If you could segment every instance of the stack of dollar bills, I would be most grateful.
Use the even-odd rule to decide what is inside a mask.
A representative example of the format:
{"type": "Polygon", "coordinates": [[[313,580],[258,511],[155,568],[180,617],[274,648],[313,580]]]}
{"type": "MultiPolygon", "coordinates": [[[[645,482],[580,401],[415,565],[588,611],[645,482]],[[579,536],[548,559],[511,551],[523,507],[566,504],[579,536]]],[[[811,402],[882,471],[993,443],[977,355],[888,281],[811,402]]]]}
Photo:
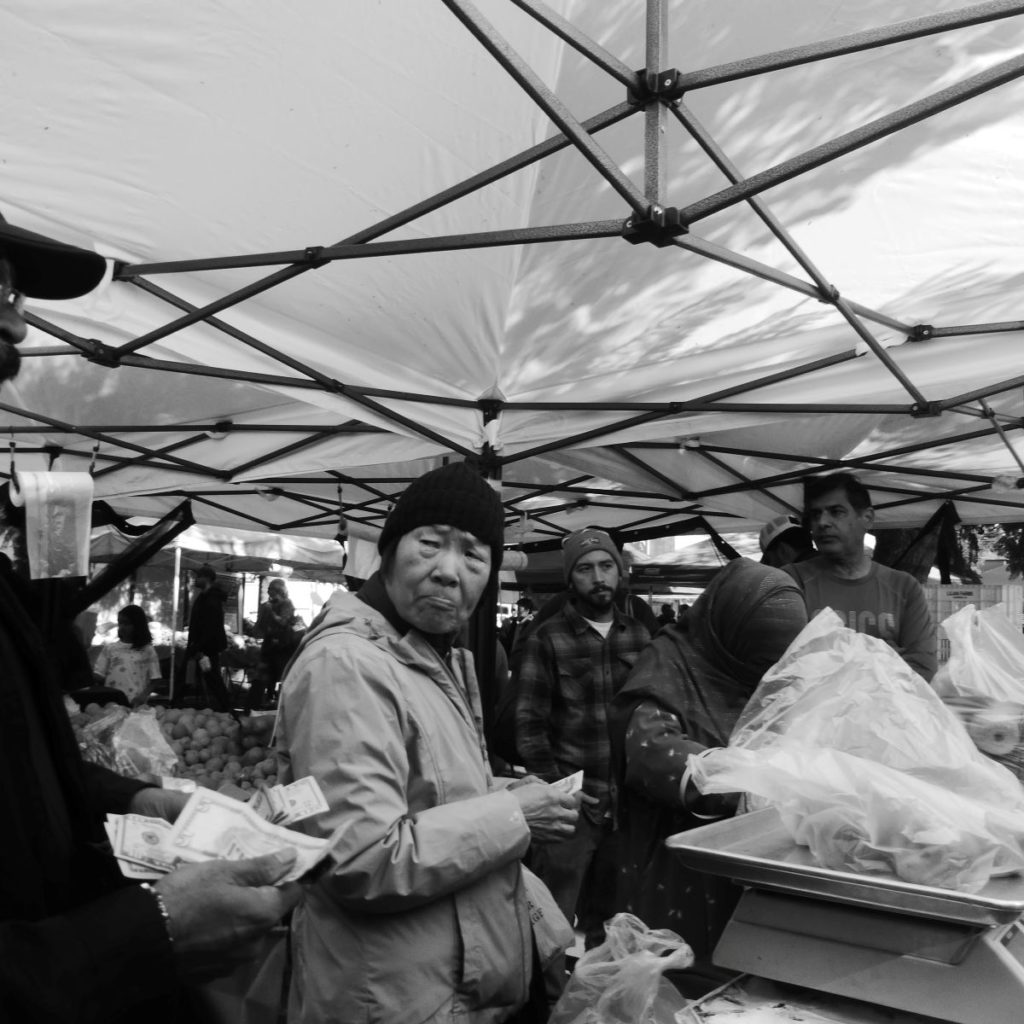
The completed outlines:
{"type": "Polygon", "coordinates": [[[114,853],[124,875],[137,880],[155,880],[181,864],[213,860],[236,860],[288,849],[294,850],[298,856],[295,865],[280,882],[292,881],[303,876],[320,862],[327,853],[328,840],[311,837],[287,827],[328,808],[319,786],[311,776],[284,786],[261,787],[247,803],[217,791],[201,788],[193,793],[173,824],[163,819],[133,814],[108,814],[105,827],[114,853]]]}

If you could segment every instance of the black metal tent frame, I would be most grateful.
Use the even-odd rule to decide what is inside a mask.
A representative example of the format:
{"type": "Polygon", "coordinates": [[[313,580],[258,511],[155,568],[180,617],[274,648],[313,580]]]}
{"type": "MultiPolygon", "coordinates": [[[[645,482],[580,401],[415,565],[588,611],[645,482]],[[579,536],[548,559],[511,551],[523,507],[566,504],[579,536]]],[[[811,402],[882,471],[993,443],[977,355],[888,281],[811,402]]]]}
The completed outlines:
{"type": "MultiPolygon", "coordinates": [[[[530,510],[531,521],[554,540],[565,532],[556,515],[579,497],[599,517],[603,501],[634,514],[629,526],[616,531],[625,540],[700,529],[716,495],[767,489],[823,470],[864,469],[957,480],[957,486],[930,493],[873,486],[880,507],[938,499],[965,502],[991,487],[991,478],[965,472],[941,473],[899,464],[900,460],[928,443],[891,448],[860,459],[825,459],[808,452],[743,451],[694,439],[686,447],[733,475],[734,484],[691,494],[646,460],[650,452],[677,445],[667,441],[615,443],[604,449],[650,478],[650,490],[597,490],[587,473],[546,485],[515,478],[516,463],[686,412],[753,412],[783,417],[859,412],[933,418],[952,410],[981,420],[978,430],[940,440],[944,446],[966,438],[999,435],[1024,477],[1024,465],[1008,438],[1024,421],[994,412],[987,400],[1024,386],[1024,374],[931,403],[892,359],[872,331],[876,324],[924,345],[934,338],[1022,331],[1024,321],[947,325],[905,323],[841,295],[760,198],[768,189],[1024,76],[1024,56],[1015,57],[748,177],[738,170],[685,103],[687,93],[719,84],[1022,14],[1024,3],[1000,0],[691,72],[669,67],[668,0],[646,0],[646,68],[633,70],[537,0],[509,0],[624,86],[624,100],[584,121],[578,120],[468,0],[441,1],[553,122],[557,135],[326,247],[117,266],[114,276],[165,302],[175,315],[160,327],[118,346],[78,336],[30,313],[28,321],[91,361],[110,367],[131,367],[323,392],[345,398],[404,432],[428,439],[458,457],[478,459],[485,474],[501,480],[511,523],[525,500],[552,494],[550,507],[530,510]],[[746,393],[858,357],[852,350],[684,402],[510,403],[492,396],[473,401],[355,386],[329,376],[220,318],[221,313],[329,262],[612,237],[694,254],[832,306],[867,350],[901,385],[907,401],[890,405],[836,404],[773,405],[745,400],[746,393]],[[572,145],[624,201],[624,218],[404,240],[386,240],[384,236],[572,145]],[[543,411],[583,409],[614,414],[600,427],[507,456],[485,445],[482,453],[462,447],[386,404],[390,402],[447,404],[477,408],[486,424],[508,409],[543,411]],[[153,343],[201,322],[280,363],[280,375],[150,358],[145,351],[153,343]],[[806,277],[795,277],[703,239],[694,231],[704,218],[744,203],[794,258],[806,277]],[[730,184],[680,209],[666,196],[665,129],[672,124],[690,135],[730,184]],[[273,267],[263,278],[199,307],[152,280],[181,273],[273,267]],[[643,119],[644,179],[640,186],[626,175],[597,142],[600,131],[634,116],[643,119]],[[802,468],[752,480],[731,467],[728,460],[736,455],[801,464],[802,468]]],[[[0,403],[0,411],[27,418],[32,425],[11,427],[10,434],[67,433],[93,441],[94,475],[98,478],[137,463],[186,471],[198,477],[196,487],[166,493],[229,509],[232,495],[258,490],[292,498],[309,511],[291,522],[274,524],[251,517],[254,525],[283,530],[322,525],[340,517],[377,527],[407,480],[359,479],[336,472],[298,478],[268,477],[251,486],[231,480],[341,433],[372,438],[382,430],[355,420],[315,430],[301,424],[262,426],[217,422],[196,425],[194,434],[154,450],[131,442],[132,435],[182,429],[150,423],[82,426],[0,403]],[[190,459],[189,448],[213,431],[273,431],[301,437],[227,471],[190,459]],[[355,485],[370,497],[344,505],[340,485],[355,485]],[[338,486],[338,502],[312,492],[338,486]]],[[[1024,518],[1024,501],[1011,494],[985,502],[1006,508],[1006,522],[1024,518]]]]}

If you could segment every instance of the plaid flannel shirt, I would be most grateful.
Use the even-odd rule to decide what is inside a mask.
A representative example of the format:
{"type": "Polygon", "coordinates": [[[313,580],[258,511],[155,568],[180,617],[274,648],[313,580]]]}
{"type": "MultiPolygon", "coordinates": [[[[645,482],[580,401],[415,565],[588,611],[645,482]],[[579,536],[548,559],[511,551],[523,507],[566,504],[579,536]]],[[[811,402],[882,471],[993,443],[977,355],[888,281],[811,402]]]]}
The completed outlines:
{"type": "Polygon", "coordinates": [[[558,613],[539,625],[526,639],[517,677],[516,733],[518,751],[528,771],[550,782],[584,769],[584,791],[601,799],[600,805],[586,811],[592,816],[607,812],[611,769],[606,707],[627,678],[638,655],[651,638],[647,628],[614,607],[614,619],[606,638],[591,627],[570,602],[558,613]]]}

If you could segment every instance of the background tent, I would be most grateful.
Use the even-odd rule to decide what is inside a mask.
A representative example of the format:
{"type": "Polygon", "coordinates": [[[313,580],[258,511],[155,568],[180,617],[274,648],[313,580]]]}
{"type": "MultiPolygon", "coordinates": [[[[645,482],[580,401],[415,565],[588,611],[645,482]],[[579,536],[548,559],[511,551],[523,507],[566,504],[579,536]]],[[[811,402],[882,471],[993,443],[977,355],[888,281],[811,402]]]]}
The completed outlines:
{"type": "MultiPolygon", "coordinates": [[[[195,525],[182,532],[156,554],[148,559],[146,564],[172,567],[177,563],[182,570],[193,570],[204,564],[209,564],[219,573],[240,573],[263,574],[276,572],[275,566],[287,566],[295,579],[312,579],[340,583],[344,582],[342,548],[334,541],[321,538],[240,530],[195,525]],[[176,558],[175,549],[181,549],[180,562],[176,558]]],[[[112,526],[105,526],[93,531],[90,550],[90,560],[97,563],[107,563],[123,553],[133,539],[112,526]]]]}
{"type": "Polygon", "coordinates": [[[18,468],[94,469],[97,494],[124,515],[159,516],[188,496],[200,524],[333,537],[343,509],[351,535],[372,538],[404,483],[443,458],[475,455],[503,488],[511,544],[542,543],[591,522],[637,537],[679,532],[702,520],[723,533],[747,530],[799,504],[801,478],[824,469],[856,468],[875,492],[880,527],[921,525],[949,498],[964,523],[1020,520],[1024,511],[1022,310],[1024,2],[922,4],[905,0],[558,0],[364,0],[314,5],[268,0],[194,5],[187,16],[163,2],[9,0],[0,12],[5,93],[0,209],[14,223],[94,247],[111,260],[110,280],[82,301],[32,304],[24,372],[0,393],[0,423],[18,468]]]}

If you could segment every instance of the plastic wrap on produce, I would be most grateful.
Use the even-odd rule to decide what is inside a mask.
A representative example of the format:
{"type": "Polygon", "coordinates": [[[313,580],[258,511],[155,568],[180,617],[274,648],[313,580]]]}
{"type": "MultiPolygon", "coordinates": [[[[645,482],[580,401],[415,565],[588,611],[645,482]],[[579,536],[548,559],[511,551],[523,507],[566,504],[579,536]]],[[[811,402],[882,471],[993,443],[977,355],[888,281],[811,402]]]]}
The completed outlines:
{"type": "Polygon", "coordinates": [[[945,619],[942,624],[950,643],[950,658],[937,675],[935,684],[947,704],[961,720],[978,749],[984,754],[1011,770],[1020,780],[1024,780],[1024,636],[1006,616],[1002,604],[978,611],[970,604],[945,619]]]}
{"type": "Polygon", "coordinates": [[[83,727],[81,734],[81,748],[84,759],[103,765],[123,775],[134,778],[148,778],[174,774],[178,767],[178,757],[165,738],[153,709],[145,708],[131,712],[126,708],[118,706],[108,709],[98,718],[83,727]]]}
{"type": "Polygon", "coordinates": [[[822,866],[860,872],[889,872],[907,881],[976,893],[994,874],[1024,869],[1024,789],[1010,771],[981,753],[960,718],[885,642],[847,629],[835,613],[827,609],[812,620],[763,679],[739,719],[727,746],[690,760],[694,781],[702,793],[747,792],[760,802],[776,806],[795,842],[808,846],[822,866]]]}

